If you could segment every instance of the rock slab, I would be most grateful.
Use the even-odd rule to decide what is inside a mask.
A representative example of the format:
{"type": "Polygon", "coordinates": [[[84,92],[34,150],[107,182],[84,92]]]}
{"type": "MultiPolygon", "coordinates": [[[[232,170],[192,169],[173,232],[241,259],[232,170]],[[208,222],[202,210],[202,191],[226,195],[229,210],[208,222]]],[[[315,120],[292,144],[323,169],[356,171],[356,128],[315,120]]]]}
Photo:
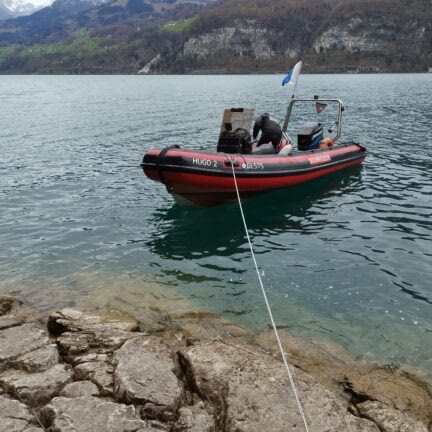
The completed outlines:
{"type": "Polygon", "coordinates": [[[44,430],[35,425],[37,424],[35,417],[34,419],[26,405],[16,400],[8,398],[4,396],[0,396],[0,432],[41,432],[44,430]]]}
{"type": "Polygon", "coordinates": [[[146,417],[155,418],[166,421],[174,420],[175,416],[182,394],[182,387],[181,383],[175,374],[176,365],[173,360],[173,353],[165,343],[159,338],[154,336],[142,335],[129,340],[115,353],[112,362],[115,367],[114,378],[114,396],[117,400],[128,403],[143,404],[146,417]]]}
{"type": "Polygon", "coordinates": [[[49,344],[49,342],[46,331],[31,323],[27,323],[22,325],[6,328],[0,331],[0,370],[4,370],[10,361],[15,359],[20,356],[28,353],[49,344]]]}
{"type": "Polygon", "coordinates": [[[157,432],[148,423],[140,419],[135,407],[104,400],[96,397],[87,396],[85,397],[70,398],[60,397],[55,398],[41,410],[41,418],[46,428],[53,432],[120,432],[141,430],[144,432],[157,432]]]}
{"type": "Polygon", "coordinates": [[[362,416],[373,421],[378,426],[380,431],[391,432],[429,432],[426,426],[422,423],[414,419],[408,417],[401,412],[389,406],[387,406],[380,402],[376,401],[367,401],[357,406],[362,416]]]}
{"type": "Polygon", "coordinates": [[[60,391],[72,378],[72,371],[68,366],[59,364],[43,372],[30,374],[23,371],[12,371],[3,372],[0,376],[0,383],[5,389],[9,393],[17,395],[19,399],[31,406],[37,406],[45,404],[53,397],[57,395],[60,391]]]}
{"type": "MultiPolygon", "coordinates": [[[[180,353],[180,362],[189,385],[206,403],[208,412],[213,414],[216,424],[216,430],[243,432],[260,432],[264,431],[283,432],[290,430],[301,430],[303,423],[283,363],[267,355],[252,351],[250,346],[233,346],[218,342],[196,345],[180,353]]],[[[298,392],[310,430],[318,430],[322,432],[380,432],[377,426],[371,421],[357,417],[349,413],[344,405],[333,394],[318,384],[308,375],[300,370],[293,368],[298,392]]]]}

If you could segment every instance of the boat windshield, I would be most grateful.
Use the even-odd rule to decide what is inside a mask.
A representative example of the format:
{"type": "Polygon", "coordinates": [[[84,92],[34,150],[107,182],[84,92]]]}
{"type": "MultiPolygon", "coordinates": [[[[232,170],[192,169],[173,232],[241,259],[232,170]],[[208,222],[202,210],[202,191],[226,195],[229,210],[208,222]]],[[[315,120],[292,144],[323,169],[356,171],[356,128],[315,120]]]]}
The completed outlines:
{"type": "Polygon", "coordinates": [[[254,113],[254,109],[242,108],[232,108],[224,110],[223,118],[220,133],[234,131],[238,129],[243,129],[249,132],[251,129],[254,113]]]}

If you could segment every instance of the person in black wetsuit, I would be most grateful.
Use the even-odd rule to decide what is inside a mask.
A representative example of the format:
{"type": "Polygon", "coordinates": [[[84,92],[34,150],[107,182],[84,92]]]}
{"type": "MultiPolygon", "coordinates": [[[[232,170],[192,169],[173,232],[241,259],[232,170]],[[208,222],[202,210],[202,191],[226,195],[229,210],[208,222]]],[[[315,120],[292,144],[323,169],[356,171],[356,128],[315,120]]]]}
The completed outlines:
{"type": "Polygon", "coordinates": [[[278,123],[270,119],[270,115],[268,113],[264,113],[257,118],[254,124],[253,129],[253,139],[256,139],[260,130],[262,131],[261,136],[257,144],[257,147],[261,146],[262,144],[271,142],[276,152],[277,152],[278,146],[281,140],[282,136],[282,129],[278,123]]]}

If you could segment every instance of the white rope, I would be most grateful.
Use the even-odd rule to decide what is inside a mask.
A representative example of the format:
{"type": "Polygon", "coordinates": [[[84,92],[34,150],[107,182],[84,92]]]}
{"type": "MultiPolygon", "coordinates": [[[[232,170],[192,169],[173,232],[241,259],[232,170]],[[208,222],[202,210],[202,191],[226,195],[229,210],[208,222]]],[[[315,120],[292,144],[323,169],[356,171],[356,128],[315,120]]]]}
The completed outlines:
{"type": "Polygon", "coordinates": [[[268,312],[282,357],[288,374],[289,379],[298,407],[299,412],[302,418],[306,432],[310,432],[308,426],[302,406],[298,394],[290,368],[286,358],[273,316],[269,302],[264,288],[252,245],[249,234],[243,210],[240,197],[236,178],[234,168],[234,161],[229,158],[232,170],[235,187],[239,206],[245,231],[258,278],[268,312]]]}

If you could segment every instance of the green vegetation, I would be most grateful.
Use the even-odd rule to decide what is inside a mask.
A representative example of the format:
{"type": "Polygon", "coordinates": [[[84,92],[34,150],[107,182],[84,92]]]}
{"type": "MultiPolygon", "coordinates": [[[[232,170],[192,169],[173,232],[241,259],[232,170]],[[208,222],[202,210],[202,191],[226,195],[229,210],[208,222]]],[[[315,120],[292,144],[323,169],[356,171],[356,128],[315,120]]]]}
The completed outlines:
{"type": "Polygon", "coordinates": [[[69,43],[37,44],[29,46],[15,46],[0,48],[0,69],[6,70],[11,69],[11,72],[18,68],[24,72],[36,70],[41,73],[65,72],[72,72],[74,73],[86,70],[90,66],[96,70],[100,69],[99,65],[111,61],[107,58],[115,57],[121,47],[119,44],[112,44],[109,40],[91,36],[80,33],[69,43]]]}
{"type": "Polygon", "coordinates": [[[0,47],[0,63],[9,56],[15,52],[17,48],[13,46],[9,46],[11,47],[0,47]]]}
{"type": "Polygon", "coordinates": [[[178,33],[182,32],[188,29],[192,23],[196,20],[197,17],[193,17],[191,18],[182,20],[182,21],[173,22],[169,22],[163,25],[162,28],[163,31],[178,33]]]}

